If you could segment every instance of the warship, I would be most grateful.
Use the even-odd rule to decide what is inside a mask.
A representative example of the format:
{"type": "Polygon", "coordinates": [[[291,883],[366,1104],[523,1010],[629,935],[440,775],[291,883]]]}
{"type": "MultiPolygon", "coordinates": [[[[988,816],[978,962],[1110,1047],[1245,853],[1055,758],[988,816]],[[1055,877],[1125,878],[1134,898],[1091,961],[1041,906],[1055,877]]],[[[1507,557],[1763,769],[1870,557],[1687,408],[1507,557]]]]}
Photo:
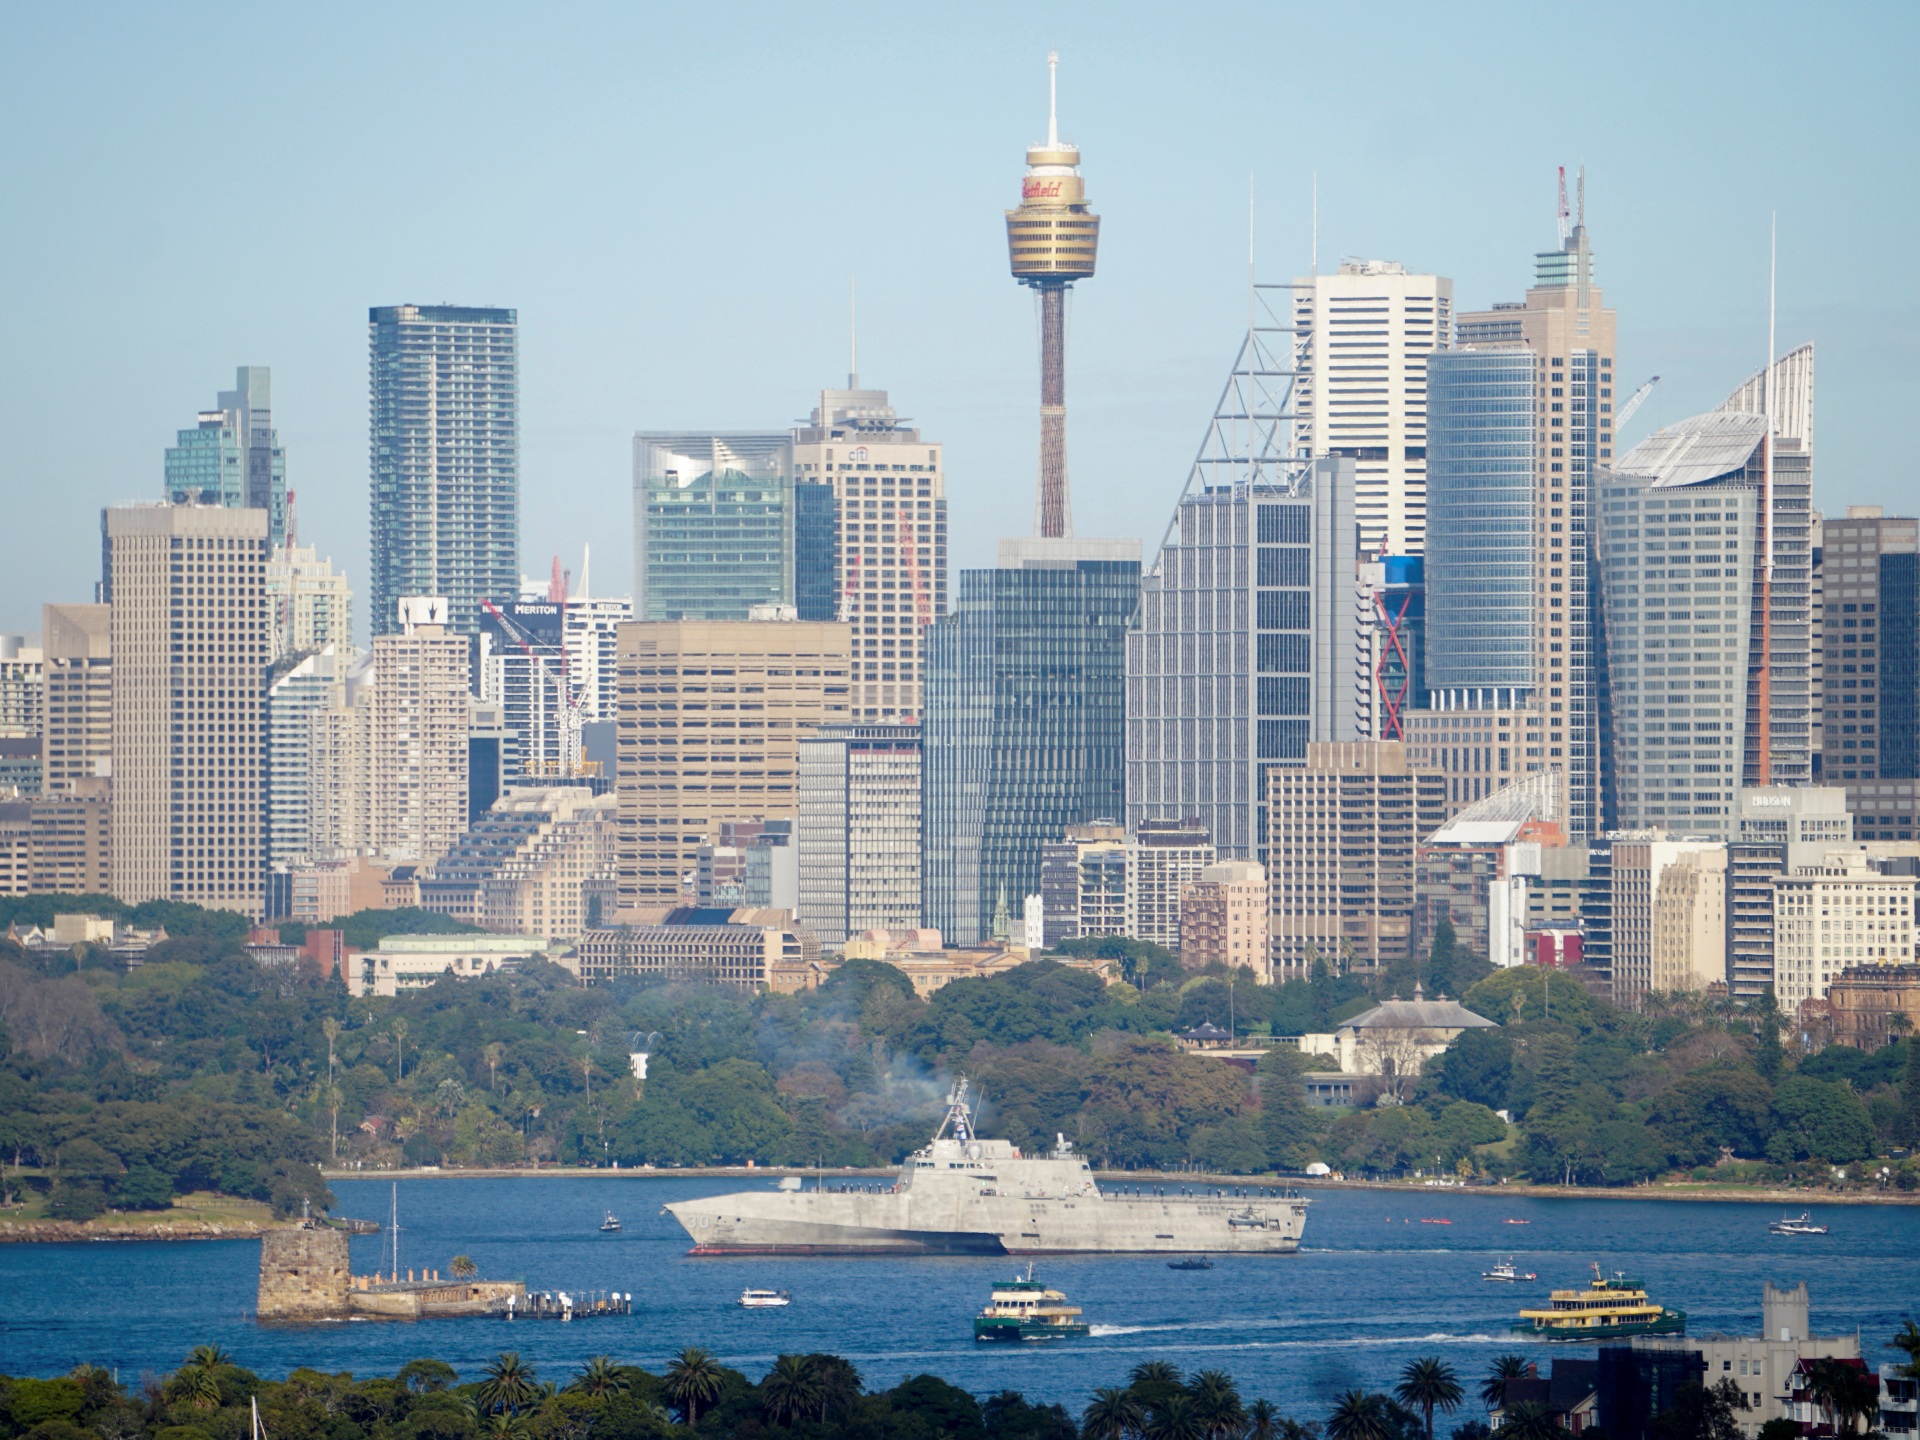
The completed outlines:
{"type": "Polygon", "coordinates": [[[1061,1135],[1046,1156],[1029,1156],[1007,1141],[977,1136],[964,1078],[950,1092],[944,1117],[929,1144],[908,1157],[891,1184],[855,1183],[808,1189],[798,1177],[785,1177],[773,1188],[670,1203],[664,1207],[693,1239],[692,1255],[765,1254],[1018,1255],[1066,1253],[1293,1253],[1299,1246],[1309,1200],[1290,1192],[1272,1192],[1253,1199],[1208,1189],[1102,1192],[1086,1159],[1061,1135]]]}

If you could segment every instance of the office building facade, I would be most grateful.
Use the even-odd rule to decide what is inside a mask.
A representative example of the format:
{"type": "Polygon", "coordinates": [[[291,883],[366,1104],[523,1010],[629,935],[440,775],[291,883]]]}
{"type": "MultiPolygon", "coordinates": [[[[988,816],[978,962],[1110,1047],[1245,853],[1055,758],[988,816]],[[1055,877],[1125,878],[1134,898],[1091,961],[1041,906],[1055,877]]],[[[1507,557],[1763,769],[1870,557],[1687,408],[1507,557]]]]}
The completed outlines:
{"type": "Polygon", "coordinates": [[[43,606],[44,712],[41,729],[42,789],[48,795],[79,793],[91,788],[103,794],[110,780],[112,733],[111,607],[100,604],[50,604],[43,606]]]}
{"type": "Polygon", "coordinates": [[[266,682],[270,639],[264,582],[269,516],[267,510],[160,504],[109,508],[104,514],[111,663],[112,893],[129,904],[164,898],[259,916],[264,906],[266,835],[266,682]]]}
{"type": "Polygon", "coordinates": [[[1182,900],[1188,885],[1216,860],[1215,850],[1204,827],[1195,819],[1180,821],[1144,821],[1128,839],[1123,934],[1132,939],[1151,942],[1178,955],[1182,941],[1182,900]]]}
{"type": "Polygon", "coordinates": [[[930,632],[924,728],[923,918],[950,943],[975,944],[1012,925],[1028,894],[1039,893],[1041,851],[1072,826],[1124,812],[1126,628],[1141,593],[1138,542],[1039,537],[1001,541],[997,568],[961,572],[955,611],[936,620],[930,632]]]}
{"type": "Polygon", "coordinates": [[[1359,554],[1365,558],[1423,553],[1425,537],[1428,357],[1452,343],[1452,281],[1441,276],[1410,274],[1397,262],[1343,259],[1336,273],[1295,279],[1294,310],[1298,338],[1295,359],[1295,449],[1300,454],[1346,456],[1355,462],[1355,514],[1359,529],[1359,554]]]}
{"type": "Polygon", "coordinates": [[[1068,827],[1063,838],[1042,846],[1040,897],[1041,929],[1037,944],[1050,949],[1065,940],[1107,935],[1126,936],[1126,905],[1129,850],[1125,828],[1109,821],[1068,827]]]}
{"type": "Polygon", "coordinates": [[[1268,940],[1268,887],[1264,868],[1252,862],[1226,861],[1203,867],[1187,885],[1182,896],[1180,960],[1188,970],[1199,970],[1218,964],[1233,970],[1248,969],[1262,982],[1271,983],[1271,958],[1268,940]]]}
{"type": "Polygon", "coordinates": [[[268,862],[275,870],[307,863],[311,854],[313,779],[310,759],[315,739],[315,726],[334,704],[354,652],[330,646],[272,668],[267,697],[268,765],[268,862]]]}
{"type": "Polygon", "coordinates": [[[268,558],[266,583],[272,623],[273,660],[289,655],[312,653],[333,645],[336,654],[345,654],[354,647],[351,594],[346,575],[335,569],[330,560],[319,557],[315,548],[288,544],[276,546],[268,558]]]}
{"type": "Polygon", "coordinates": [[[45,706],[45,659],[43,646],[29,643],[29,637],[18,635],[0,636],[0,737],[37,739],[42,732],[45,706]]]}
{"type": "Polygon", "coordinates": [[[915,721],[921,713],[927,627],[947,610],[947,518],[943,450],[898,416],[884,390],[861,390],[855,385],[847,390],[823,390],[809,423],[793,431],[793,463],[798,486],[825,485],[833,496],[836,537],[831,566],[815,570],[812,562],[803,563],[800,584],[831,575],[836,599],[827,614],[849,623],[853,636],[853,717],[861,723],[915,721]]]}
{"type": "Polygon", "coordinates": [[[717,838],[722,822],[798,817],[798,748],[803,735],[848,719],[850,646],[849,629],[840,623],[766,619],[754,621],[636,621],[619,632],[619,708],[616,721],[618,818],[617,905],[623,918],[680,902],[701,845],[717,838]]]}
{"type": "Polygon", "coordinates": [[[200,412],[194,428],[178,431],[176,445],[166,451],[164,461],[164,492],[169,504],[263,509],[269,513],[269,541],[275,549],[285,544],[289,516],[284,452],[272,423],[271,376],[269,366],[238,366],[234,390],[218,392],[215,408],[200,412]]]}
{"type": "Polygon", "coordinates": [[[1269,936],[1276,980],[1311,978],[1318,962],[1334,973],[1376,971],[1412,956],[1419,844],[1446,820],[1443,776],[1416,768],[1402,743],[1377,741],[1310,745],[1303,767],[1274,767],[1267,772],[1269,842],[1269,936]]]}
{"type": "MultiPolygon", "coordinates": [[[[1684,861],[1688,866],[1713,868],[1725,877],[1724,844],[1717,839],[1675,837],[1660,829],[1616,833],[1611,837],[1608,873],[1610,892],[1611,942],[1611,1002],[1624,1009],[1638,1009],[1646,995],[1671,979],[1671,957],[1656,972],[1656,926],[1664,917],[1670,924],[1676,901],[1662,899],[1669,871],[1684,861]]],[[[1716,972],[1725,975],[1723,918],[1718,943],[1723,947],[1716,972]]],[[[1692,880],[1677,880],[1676,891],[1689,890],[1692,880]]]]}
{"type": "Polygon", "coordinates": [[[1826,999],[1829,986],[1847,970],[1913,965],[1920,956],[1915,949],[1915,905],[1917,880],[1912,865],[1888,865],[1859,850],[1833,850],[1817,863],[1802,866],[1774,879],[1775,997],[1782,1012],[1794,1015],[1803,1003],[1826,999]]]}
{"type": "Polygon", "coordinates": [[[799,741],[797,851],[799,886],[798,923],[834,948],[868,930],[906,930],[918,927],[921,908],[920,875],[921,752],[918,726],[862,724],[828,725],[799,741]]]}
{"type": "Polygon", "coordinates": [[[1358,644],[1353,505],[1354,461],[1342,455],[1305,464],[1294,485],[1222,485],[1188,493],[1178,505],[1174,536],[1160,552],[1157,568],[1142,581],[1138,622],[1127,635],[1127,824],[1134,832],[1148,819],[1197,818],[1223,858],[1258,859],[1266,854],[1262,810],[1268,769],[1305,763],[1308,744],[1354,740],[1357,730],[1353,667],[1358,644]]]}
{"type": "Polygon", "coordinates": [[[399,305],[369,311],[370,383],[371,554],[369,591],[373,634],[399,633],[401,597],[438,595],[447,601],[449,634],[475,634],[483,601],[516,596],[519,574],[519,497],[517,315],[511,308],[399,305]]]}
{"type": "Polygon", "coordinates": [[[528,784],[600,779],[584,752],[583,726],[613,722],[617,700],[617,638],[620,627],[632,619],[632,603],[624,598],[532,598],[524,597],[488,608],[481,615],[478,650],[478,690],[481,700],[500,706],[506,723],[516,737],[510,779],[528,784]]]}

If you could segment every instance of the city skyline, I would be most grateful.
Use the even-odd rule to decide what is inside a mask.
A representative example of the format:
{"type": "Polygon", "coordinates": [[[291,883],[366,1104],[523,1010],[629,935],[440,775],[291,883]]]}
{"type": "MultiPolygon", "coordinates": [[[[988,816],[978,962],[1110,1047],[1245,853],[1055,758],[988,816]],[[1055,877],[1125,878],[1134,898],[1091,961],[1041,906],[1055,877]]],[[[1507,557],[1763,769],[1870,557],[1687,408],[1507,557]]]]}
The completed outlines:
{"type": "MultiPolygon", "coordinates": [[[[25,142],[3,167],[23,213],[66,213],[74,224],[0,230],[0,254],[41,282],[14,312],[19,345],[4,390],[16,437],[9,494],[44,538],[0,586],[0,630],[33,631],[42,601],[86,597],[100,507],[145,496],[173,434],[237,365],[272,365],[289,486],[300,493],[300,534],[368,590],[363,313],[398,297],[515,307],[525,328],[522,568],[537,571],[627,516],[628,444],[638,428],[798,418],[844,367],[846,274],[860,274],[864,370],[949,449],[954,569],[979,565],[1032,495],[1032,304],[1005,284],[1002,225],[1014,152],[1043,134],[1046,46],[1061,48],[1061,109],[1109,225],[1100,279],[1073,308],[1074,399],[1068,439],[1082,510],[1101,509],[1101,533],[1157,536],[1172,510],[1193,432],[1244,319],[1248,172],[1255,177],[1258,270],[1266,281],[1307,272],[1314,175],[1318,174],[1320,271],[1351,254],[1452,276],[1462,311],[1506,297],[1515,268],[1552,243],[1554,165],[1585,162],[1608,299],[1638,317],[1620,362],[1623,386],[1665,376],[1624,443],[1700,410],[1765,358],[1766,213],[1781,211],[1781,348],[1818,341],[1826,396],[1815,504],[1900,502],[1899,476],[1887,468],[1912,300],[1898,278],[1873,313],[1850,293],[1858,271],[1819,263],[1859,227],[1903,234],[1913,200],[1873,176],[1897,173],[1913,132],[1875,71],[1901,48],[1843,23],[1809,36],[1758,23],[1747,33],[1645,10],[1618,18],[1641,52],[1635,67],[1603,69],[1610,105],[1515,130],[1507,112],[1455,106],[1437,138],[1414,135],[1423,108],[1396,96],[1361,126],[1252,109],[1255,87],[1197,83],[1225,35],[1281,38],[1275,20],[1215,14],[1170,29],[1136,16],[996,28],[993,13],[947,25],[907,18],[852,49],[917,64],[933,104],[889,112],[890,138],[942,183],[925,187],[912,241],[888,227],[836,227],[826,239],[787,232],[771,252],[753,228],[665,224],[639,240],[623,217],[708,152],[695,138],[755,136],[753,175],[777,203],[788,193],[782,157],[864,144],[867,121],[772,114],[758,102],[694,124],[628,93],[597,68],[632,47],[699,54],[716,19],[645,20],[611,13],[537,35],[503,19],[459,39],[464,59],[524,75],[527,97],[481,125],[499,148],[435,171],[378,223],[362,196],[366,127],[405,131],[447,98],[434,80],[406,92],[345,24],[277,19],[279,105],[235,145],[279,187],[283,212],[208,226],[173,182],[182,158],[232,129],[256,81],[197,99],[152,93],[180,37],[137,21],[82,48],[75,19],[39,15],[14,22],[5,113],[25,142]],[[1709,43],[1728,65],[1793,67],[1808,118],[1758,159],[1733,142],[1746,122],[1669,83],[1709,43]],[[496,226],[450,226],[481,163],[529,204],[496,226]],[[135,338],[104,361],[88,341],[111,311],[135,338]],[[203,295],[220,266],[255,305],[206,306],[203,295]],[[102,91],[126,98],[84,119],[67,108],[102,91]],[[358,116],[352,84],[377,89],[381,102],[358,116]],[[541,97],[565,84],[560,116],[539,115],[541,97]],[[751,354],[715,338],[753,325],[751,354]],[[619,182],[638,156],[650,187],[619,182]],[[133,140],[122,105],[146,107],[133,140]],[[580,42],[604,28],[606,57],[580,42]]],[[[1533,52],[1520,27],[1467,15],[1436,37],[1438,52],[1393,41],[1380,59],[1382,80],[1441,61],[1520,62],[1533,52]]],[[[758,48],[728,51],[743,92],[822,40],[772,22],[758,48]]],[[[426,39],[428,19],[382,20],[386,54],[426,39]]],[[[1552,111],[1547,80],[1508,67],[1517,101],[1552,111]]],[[[628,590],[627,557],[606,545],[595,590],[628,590]]],[[[1336,44],[1337,22],[1307,17],[1288,45],[1336,44]]],[[[209,27],[195,45],[231,44],[209,27]]]]}

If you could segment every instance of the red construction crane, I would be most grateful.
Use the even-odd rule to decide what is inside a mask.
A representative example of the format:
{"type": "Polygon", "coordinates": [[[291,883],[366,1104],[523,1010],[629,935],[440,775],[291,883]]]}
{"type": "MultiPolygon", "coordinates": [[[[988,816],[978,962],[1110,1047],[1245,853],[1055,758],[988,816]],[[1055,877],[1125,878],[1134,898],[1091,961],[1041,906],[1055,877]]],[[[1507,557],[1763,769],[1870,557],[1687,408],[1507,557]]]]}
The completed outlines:
{"type": "Polygon", "coordinates": [[[931,622],[930,604],[918,558],[913,517],[903,511],[899,520],[899,541],[914,597],[917,627],[923,631],[931,622]]]}

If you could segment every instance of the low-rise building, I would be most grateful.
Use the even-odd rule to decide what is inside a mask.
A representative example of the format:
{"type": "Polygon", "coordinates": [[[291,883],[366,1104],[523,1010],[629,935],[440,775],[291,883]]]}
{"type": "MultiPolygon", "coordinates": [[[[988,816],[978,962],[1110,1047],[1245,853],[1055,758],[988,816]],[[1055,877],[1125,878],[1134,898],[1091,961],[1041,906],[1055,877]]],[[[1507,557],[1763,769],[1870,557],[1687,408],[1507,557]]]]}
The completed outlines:
{"type": "Polygon", "coordinates": [[[1832,1042],[1872,1052],[1904,1036],[1920,1035],[1920,964],[1871,964],[1844,970],[1829,983],[1826,997],[1832,1042]]]}
{"type": "MultiPolygon", "coordinates": [[[[1811,1334],[1808,1288],[1804,1280],[1790,1290],[1764,1284],[1760,1335],[1693,1334],[1685,1338],[1639,1337],[1632,1341],[1633,1350],[1654,1354],[1697,1353],[1705,1364],[1701,1380],[1708,1389],[1730,1380],[1742,1394],[1747,1407],[1733,1412],[1744,1436],[1752,1440],[1769,1421],[1783,1419],[1808,1420],[1811,1414],[1806,1397],[1795,1398],[1796,1377],[1811,1360],[1829,1358],[1857,1361],[1860,1354],[1858,1334],[1821,1337],[1811,1334]]],[[[1804,1423],[1801,1434],[1811,1433],[1804,1423]]]]}
{"type": "Polygon", "coordinates": [[[1889,1437],[1914,1435],[1920,1428],[1920,1381],[1911,1372],[1908,1364],[1882,1364],[1879,1369],[1880,1395],[1878,1430],[1889,1437]]]}
{"type": "Polygon", "coordinates": [[[676,979],[730,985],[751,990],[772,989],[777,977],[791,977],[795,988],[810,988],[804,981],[820,958],[818,939],[794,923],[791,911],[780,909],[676,907],[657,913],[657,918],[584,932],[572,956],[563,961],[584,983],[604,983],[624,978],[676,979]]]}
{"type": "Polygon", "coordinates": [[[1299,1048],[1304,1053],[1334,1057],[1343,1075],[1381,1077],[1397,1091],[1420,1074],[1425,1063],[1445,1050],[1465,1029],[1494,1028],[1496,1023],[1443,996],[1428,1001],[1417,983],[1412,1000],[1393,998],[1340,1024],[1332,1034],[1301,1035],[1299,1048]]]}
{"type": "Polygon", "coordinates": [[[1203,867],[1186,886],[1181,903],[1181,942],[1178,950],[1183,966],[1193,971],[1218,963],[1233,969],[1247,968],[1264,982],[1271,983],[1271,958],[1268,939],[1268,889],[1265,868],[1253,862],[1228,861],[1203,867]]]}
{"type": "Polygon", "coordinates": [[[512,787],[475,821],[419,881],[422,907],[479,925],[496,933],[540,934],[569,941],[590,927],[589,885],[612,880],[617,803],[611,795],[597,796],[581,785],[512,787]]]}
{"type": "MultiPolygon", "coordinates": [[[[388,883],[398,867],[357,856],[349,859],[282,867],[269,874],[269,914],[314,927],[363,910],[405,907],[391,903],[388,883]]],[[[418,899],[408,880],[403,904],[412,905],[418,899]]]]}
{"type": "Polygon", "coordinates": [[[544,938],[519,935],[464,934],[460,935],[398,935],[383,937],[377,949],[348,957],[349,988],[359,996],[388,996],[428,987],[444,978],[470,979],[498,972],[513,972],[530,959],[546,959],[565,964],[565,947],[551,946],[544,938]]]}
{"type": "Polygon", "coordinates": [[[1487,1422],[1497,1431],[1505,1425],[1515,1409],[1530,1404],[1546,1411],[1559,1429],[1577,1437],[1597,1422],[1598,1398],[1597,1390],[1598,1368],[1597,1360],[1554,1358],[1547,1376],[1540,1375],[1536,1364],[1529,1362],[1523,1375],[1507,1379],[1497,1404],[1493,1407],[1487,1422]]]}

